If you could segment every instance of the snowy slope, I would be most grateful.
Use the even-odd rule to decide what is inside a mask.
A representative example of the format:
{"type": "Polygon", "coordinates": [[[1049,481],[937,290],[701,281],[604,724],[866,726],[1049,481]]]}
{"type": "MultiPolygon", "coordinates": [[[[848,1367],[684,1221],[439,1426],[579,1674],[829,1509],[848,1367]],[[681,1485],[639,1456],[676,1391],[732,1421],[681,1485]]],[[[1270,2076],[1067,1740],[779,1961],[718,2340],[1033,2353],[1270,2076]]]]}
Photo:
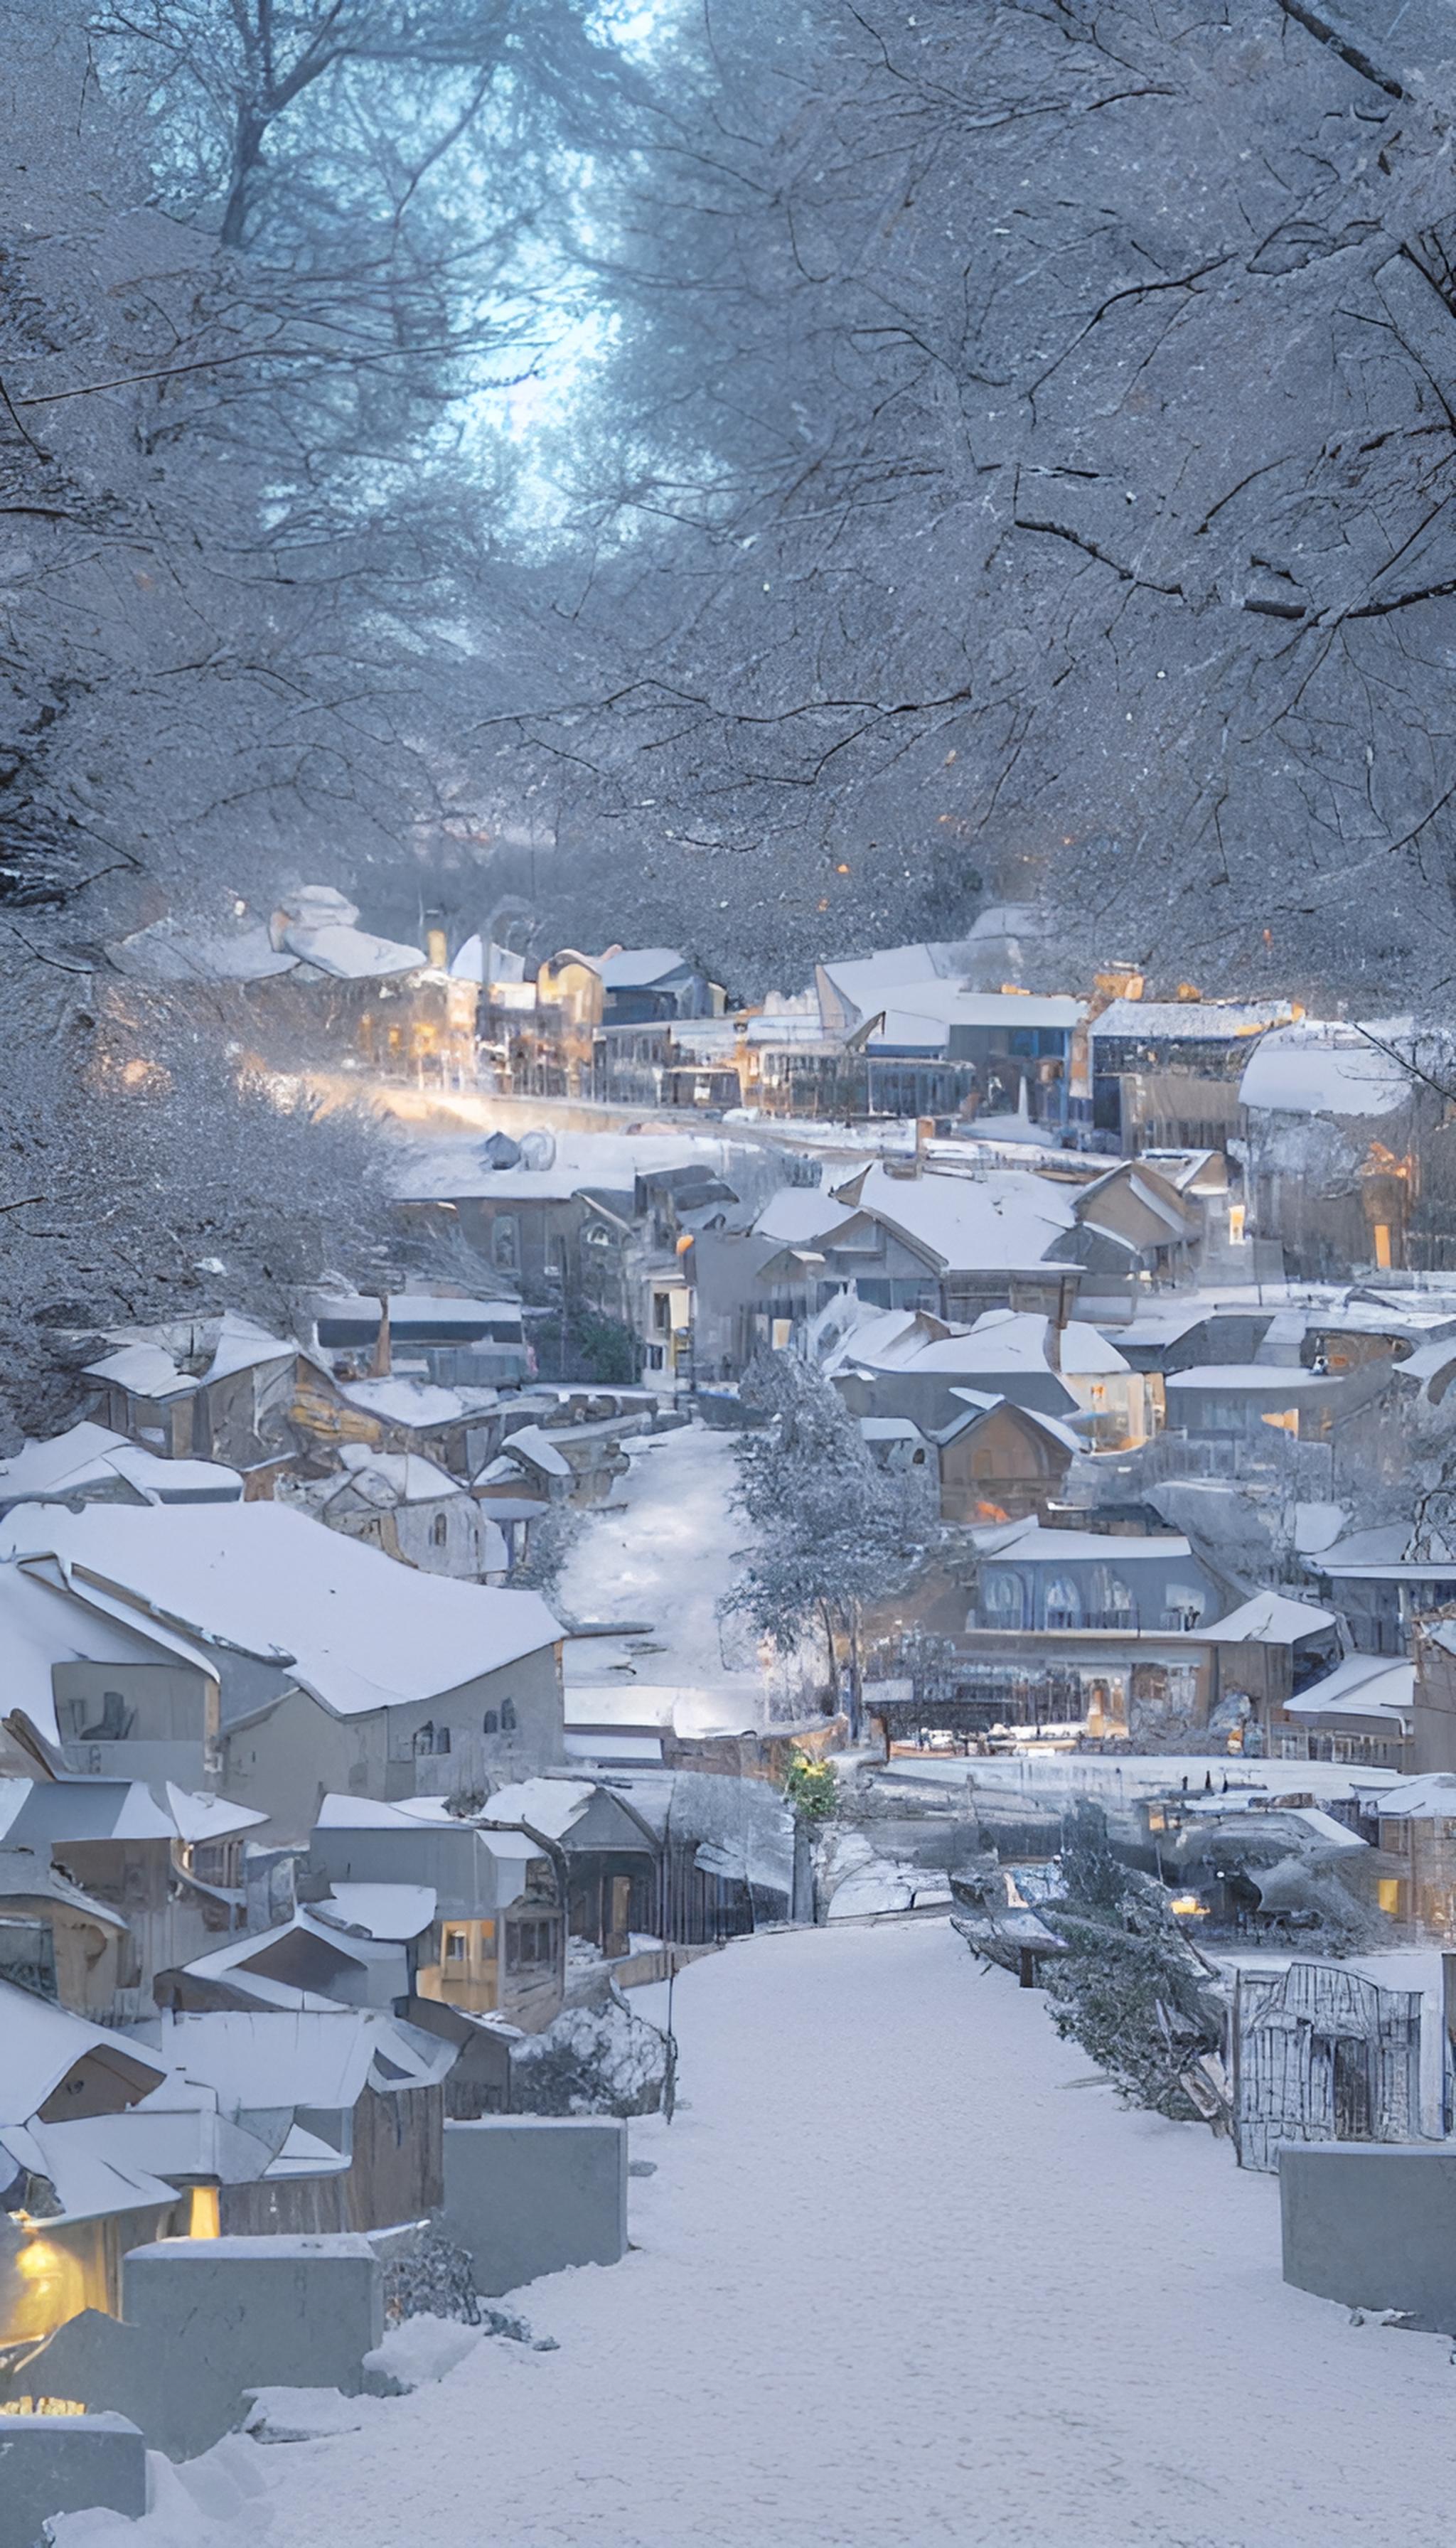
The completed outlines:
{"type": "MultiPolygon", "coordinates": [[[[632,2130],[659,2172],[632,2185],[634,2251],[620,2267],[566,2275],[532,2286],[524,2306],[558,2352],[483,2343],[440,2385],[398,2401],[354,2401],[359,2430],[255,2453],[242,2475],[264,2491],[221,2524],[178,2499],[134,2528],[107,2514],[62,2522],[59,2548],[1363,2548],[1371,2539],[1446,2548],[1452,2374],[1448,2341],[1348,2324],[1346,2312],[1282,2286],[1276,2183],[1240,2172],[1206,2132],[1125,2112],[1051,2031],[1041,1997],[979,1971],[944,1922],[762,1936],[694,1966],[676,1985],[685,2112],[632,2130]]],[[[224,2510],[242,2447],[230,2441],[215,2477],[224,2510]]]]}

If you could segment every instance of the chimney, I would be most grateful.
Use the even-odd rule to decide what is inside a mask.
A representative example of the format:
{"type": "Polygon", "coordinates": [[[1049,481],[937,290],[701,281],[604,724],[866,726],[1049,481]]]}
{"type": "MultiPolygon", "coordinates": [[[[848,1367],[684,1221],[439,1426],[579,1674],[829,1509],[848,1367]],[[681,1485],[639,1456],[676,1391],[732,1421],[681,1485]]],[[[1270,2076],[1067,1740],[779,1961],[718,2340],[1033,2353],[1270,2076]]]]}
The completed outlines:
{"type": "Polygon", "coordinates": [[[392,1358],[389,1296],[384,1292],[380,1297],[381,1318],[375,1349],[371,1364],[371,1377],[386,1378],[392,1375],[392,1358]]]}

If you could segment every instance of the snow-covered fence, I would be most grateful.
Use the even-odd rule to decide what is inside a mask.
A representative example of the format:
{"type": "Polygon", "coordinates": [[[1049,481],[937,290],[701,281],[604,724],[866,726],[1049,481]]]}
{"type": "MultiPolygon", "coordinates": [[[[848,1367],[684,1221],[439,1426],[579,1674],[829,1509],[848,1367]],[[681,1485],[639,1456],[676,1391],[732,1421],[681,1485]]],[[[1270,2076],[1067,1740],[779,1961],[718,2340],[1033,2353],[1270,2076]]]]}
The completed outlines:
{"type": "Polygon", "coordinates": [[[1240,2166],[1271,2172],[1280,2142],[1354,2141],[1406,2142],[1420,2136],[1421,1993],[1384,1989],[1346,1966],[1297,1961],[1281,1973],[1240,1972],[1236,1979],[1230,2025],[1234,2138],[1240,2166]]]}

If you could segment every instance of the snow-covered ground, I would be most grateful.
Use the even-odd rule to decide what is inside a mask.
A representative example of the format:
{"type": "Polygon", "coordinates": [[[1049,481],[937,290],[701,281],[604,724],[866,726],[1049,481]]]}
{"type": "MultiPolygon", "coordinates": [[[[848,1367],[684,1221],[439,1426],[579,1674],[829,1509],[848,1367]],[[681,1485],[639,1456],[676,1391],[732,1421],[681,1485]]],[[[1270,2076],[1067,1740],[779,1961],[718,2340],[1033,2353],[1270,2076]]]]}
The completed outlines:
{"type": "Polygon", "coordinates": [[[231,2440],[199,2471],[214,2491],[211,2514],[169,2474],[170,2504],[135,2527],[103,2514],[61,2523],[61,2548],[1353,2548],[1373,2539],[1447,2548],[1453,2372],[1448,2341],[1387,2330],[1281,2284],[1276,2182],[1242,2173],[1207,2132],[1126,2112],[1051,2030],[1041,1996],[978,1969],[946,1922],[768,1934],[694,1965],[676,1985],[685,2111],[631,2130],[658,2172],[631,2185],[633,2252],[620,2264],[538,2283],[516,2301],[559,2351],[482,2340],[442,2382],[401,2400],[352,2402],[357,2430],[285,2446],[231,2440]]]}
{"type": "Polygon", "coordinates": [[[585,1623],[610,1620],[649,1623],[649,1635],[639,1640],[596,1638],[570,1640],[565,1651],[568,1710],[583,1692],[623,1692],[617,1712],[639,1692],[644,1716],[673,1713],[681,1733],[743,1732],[764,1722],[769,1711],[792,1714],[787,1680],[760,1663],[752,1634],[738,1621],[719,1622],[715,1605],[734,1580],[733,1552],[744,1545],[750,1525],[729,1506],[735,1485],[734,1434],[694,1423],[678,1430],[630,1441],[631,1467],[614,1501],[626,1508],[590,1514],[570,1553],[555,1597],[564,1617],[585,1623]]]}

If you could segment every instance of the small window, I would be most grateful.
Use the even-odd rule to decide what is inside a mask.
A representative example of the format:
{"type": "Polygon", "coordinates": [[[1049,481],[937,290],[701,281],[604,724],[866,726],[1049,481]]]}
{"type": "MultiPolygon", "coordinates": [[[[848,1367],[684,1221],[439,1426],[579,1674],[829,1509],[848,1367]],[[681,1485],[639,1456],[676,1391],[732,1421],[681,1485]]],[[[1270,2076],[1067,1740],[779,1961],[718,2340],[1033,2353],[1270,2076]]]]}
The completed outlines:
{"type": "Polygon", "coordinates": [[[550,1968],[555,1959],[555,1923],[548,1919],[522,1921],[506,1929],[507,1968],[515,1972],[550,1968]]]}
{"type": "Polygon", "coordinates": [[[499,1712],[494,1709],[487,1709],[484,1714],[483,1721],[483,1735],[492,1736],[498,1735],[500,1729],[499,1712]]]}
{"type": "Polygon", "coordinates": [[[512,1700],[507,1696],[502,1702],[500,1713],[500,1727],[502,1732],[510,1733],[517,1729],[517,1714],[512,1700]]]}
{"type": "Polygon", "coordinates": [[[433,1546],[441,1549],[446,1545],[448,1532],[447,1515],[443,1512],[439,1512],[433,1518],[431,1528],[431,1538],[433,1546]]]}
{"type": "Polygon", "coordinates": [[[501,1215],[495,1219],[492,1234],[492,1251],[493,1263],[498,1269],[512,1271],[518,1268],[518,1226],[515,1216],[501,1215]]]}
{"type": "Polygon", "coordinates": [[[468,1937],[464,1928],[451,1928],[446,1930],[444,1937],[444,1951],[446,1962],[464,1962],[468,1957],[468,1937]]]}

